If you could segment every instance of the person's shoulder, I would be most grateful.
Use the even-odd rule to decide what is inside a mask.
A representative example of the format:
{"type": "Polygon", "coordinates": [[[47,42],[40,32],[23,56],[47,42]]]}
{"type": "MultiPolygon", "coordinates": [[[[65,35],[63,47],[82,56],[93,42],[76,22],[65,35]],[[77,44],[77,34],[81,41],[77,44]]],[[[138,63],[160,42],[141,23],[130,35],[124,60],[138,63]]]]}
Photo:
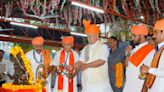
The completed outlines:
{"type": "Polygon", "coordinates": [[[74,54],[78,55],[78,52],[74,50],[72,50],[74,54]]]}
{"type": "Polygon", "coordinates": [[[56,54],[56,55],[61,53],[63,49],[61,49],[57,51],[56,54]]]}
{"type": "Polygon", "coordinates": [[[101,47],[104,48],[108,48],[107,44],[101,43],[101,47]]]}
{"type": "Polygon", "coordinates": [[[31,51],[26,52],[26,55],[31,55],[33,52],[33,50],[29,50],[31,51]]]}
{"type": "Polygon", "coordinates": [[[86,44],[80,51],[80,52],[84,51],[88,46],[89,48],[89,44],[86,44]]]}

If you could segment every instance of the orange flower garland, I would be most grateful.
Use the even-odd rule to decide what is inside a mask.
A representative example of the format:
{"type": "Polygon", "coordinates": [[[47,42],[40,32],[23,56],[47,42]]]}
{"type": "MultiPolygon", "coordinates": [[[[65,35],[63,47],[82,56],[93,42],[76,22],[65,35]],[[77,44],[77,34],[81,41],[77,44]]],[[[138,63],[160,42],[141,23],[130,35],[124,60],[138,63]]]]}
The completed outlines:
{"type": "Polygon", "coordinates": [[[22,90],[27,89],[25,90],[32,89],[36,89],[38,87],[34,85],[14,85],[11,83],[4,83],[2,86],[3,88],[11,90],[22,90]]]}
{"type": "Polygon", "coordinates": [[[117,88],[121,88],[123,85],[123,76],[122,75],[123,71],[123,67],[122,63],[117,63],[116,66],[116,86],[117,88]]]}

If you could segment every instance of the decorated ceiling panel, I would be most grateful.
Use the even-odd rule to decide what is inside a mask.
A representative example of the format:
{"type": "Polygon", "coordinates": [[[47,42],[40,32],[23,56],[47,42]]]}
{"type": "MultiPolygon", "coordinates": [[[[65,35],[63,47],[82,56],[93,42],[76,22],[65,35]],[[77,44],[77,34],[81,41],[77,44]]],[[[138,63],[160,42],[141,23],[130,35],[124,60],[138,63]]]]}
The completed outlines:
{"type": "MultiPolygon", "coordinates": [[[[0,32],[5,34],[28,37],[33,37],[37,35],[42,35],[48,40],[54,40],[59,41],[62,39],[58,39],[63,35],[68,35],[72,34],[70,32],[84,33],[84,29],[81,21],[84,18],[91,20],[92,23],[103,24],[99,26],[102,27],[102,33],[106,33],[105,37],[107,37],[109,31],[110,32],[121,31],[128,30],[130,25],[143,22],[149,26],[153,26],[156,20],[157,20],[164,17],[164,0],[0,0],[0,16],[2,22],[1,23],[1,28],[14,28],[15,31],[11,30],[10,32],[0,32]],[[20,28],[12,25],[11,22],[12,21],[28,24],[33,25],[38,27],[38,29],[36,29],[20,28]],[[88,7],[96,8],[102,11],[104,12],[96,12],[85,7],[83,9],[81,6],[75,5],[74,6],[73,2],[77,2],[81,5],[85,5],[88,7]],[[105,28],[101,26],[103,25],[105,28]],[[19,31],[21,30],[22,32],[19,31]]],[[[85,37],[81,37],[75,36],[77,40],[81,41],[85,43],[85,39],[82,39],[85,37]]]]}

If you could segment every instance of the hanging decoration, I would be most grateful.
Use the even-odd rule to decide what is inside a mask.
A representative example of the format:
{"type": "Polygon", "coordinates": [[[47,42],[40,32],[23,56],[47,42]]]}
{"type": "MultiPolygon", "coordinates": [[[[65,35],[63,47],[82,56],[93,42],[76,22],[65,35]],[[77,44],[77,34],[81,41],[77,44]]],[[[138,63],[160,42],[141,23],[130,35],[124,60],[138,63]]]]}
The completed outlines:
{"type": "Polygon", "coordinates": [[[161,12],[158,6],[158,0],[155,0],[155,5],[158,13],[161,14],[161,12]]]}
{"type": "Polygon", "coordinates": [[[114,11],[118,13],[119,13],[119,11],[116,5],[116,0],[114,0],[114,11]]]}
{"type": "Polygon", "coordinates": [[[66,3],[66,0],[63,0],[62,4],[61,5],[60,11],[62,11],[65,3],[66,3]]]}
{"type": "Polygon", "coordinates": [[[126,16],[127,15],[129,14],[128,4],[127,6],[126,0],[122,0],[122,4],[121,2],[122,6],[122,7],[126,16]]]}
{"type": "MultiPolygon", "coordinates": [[[[113,17],[114,16],[106,13],[102,14],[88,10],[87,9],[74,6],[70,5],[70,0],[4,0],[9,2],[5,4],[6,10],[6,15],[4,16],[10,16],[12,11],[13,2],[17,2],[16,4],[18,5],[25,16],[39,19],[40,25],[46,24],[42,22],[51,22],[47,25],[51,25],[50,27],[54,28],[63,29],[67,29],[69,25],[77,26],[80,28],[82,26],[81,21],[84,16],[88,18],[90,20],[94,20],[94,22],[97,22],[97,20],[107,23],[109,22],[112,29],[112,31],[120,31],[120,28],[122,28],[118,25],[122,25],[122,22],[125,19],[117,19],[113,17]],[[121,23],[117,22],[115,21],[120,21],[121,23]]],[[[115,3],[119,3],[115,1],[117,1],[118,0],[77,0],[79,1],[87,4],[93,6],[98,7],[111,12],[120,14],[121,13],[123,12],[126,15],[128,15],[130,11],[128,10],[130,4],[128,3],[132,0],[121,0],[121,7],[123,10],[124,11],[120,10],[120,6],[115,3]]],[[[133,0],[133,5],[132,9],[134,14],[133,18],[138,18],[146,12],[142,11],[145,9],[145,1],[141,0],[133,0]]],[[[154,0],[156,1],[150,0],[149,1],[150,5],[152,9],[154,12],[157,11],[157,15],[150,14],[148,15],[155,17],[162,16],[158,14],[162,14],[162,10],[160,10],[161,4],[159,4],[160,2],[160,0],[154,0]]]]}
{"type": "Polygon", "coordinates": [[[14,1],[10,1],[12,2],[8,2],[5,6],[6,11],[5,16],[7,19],[11,14],[14,1]]]}
{"type": "Polygon", "coordinates": [[[155,6],[154,8],[155,5],[153,0],[149,0],[150,5],[153,10],[154,12],[155,10],[155,6]]]}

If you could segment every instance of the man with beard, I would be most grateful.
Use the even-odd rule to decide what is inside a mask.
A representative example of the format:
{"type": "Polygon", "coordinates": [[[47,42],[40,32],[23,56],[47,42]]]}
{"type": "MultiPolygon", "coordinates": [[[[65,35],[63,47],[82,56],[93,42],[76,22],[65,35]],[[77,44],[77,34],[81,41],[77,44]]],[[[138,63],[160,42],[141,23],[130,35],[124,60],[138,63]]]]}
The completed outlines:
{"type": "MultiPolygon", "coordinates": [[[[43,37],[39,36],[35,37],[32,41],[32,45],[34,46],[34,49],[26,53],[26,57],[27,57],[31,64],[32,71],[34,75],[34,82],[35,82],[37,78],[36,73],[37,68],[40,64],[44,64],[46,66],[47,70],[51,70],[50,69],[51,55],[49,50],[43,49],[44,39],[43,37]]],[[[51,85],[50,81],[50,77],[49,75],[48,80],[46,84],[46,92],[51,92],[50,83],[51,85]]],[[[41,69],[42,73],[43,74],[41,74],[44,79],[46,79],[47,75],[46,77],[46,72],[48,72],[44,70],[42,71],[41,69]]]]}
{"type": "Polygon", "coordinates": [[[144,65],[148,65],[149,66],[154,55],[155,51],[153,46],[149,44],[148,43],[146,40],[146,36],[148,35],[148,31],[145,25],[143,25],[139,24],[141,25],[132,26],[131,31],[133,38],[132,37],[133,41],[134,45],[135,43],[135,48],[131,50],[132,47],[129,47],[125,50],[127,50],[127,59],[125,60],[129,61],[125,63],[127,64],[126,67],[126,79],[125,86],[123,90],[123,92],[141,92],[142,87],[144,82],[144,80],[139,79],[140,72],[140,68],[144,63],[144,65]]]}
{"type": "Polygon", "coordinates": [[[148,73],[146,77],[146,80],[144,84],[142,92],[160,92],[164,92],[164,86],[163,88],[164,82],[164,61],[163,63],[164,57],[164,19],[157,21],[154,27],[154,33],[153,37],[155,37],[156,41],[157,41],[158,45],[156,49],[156,53],[155,54],[152,63],[151,61],[151,65],[150,67],[145,65],[144,64],[141,68],[141,72],[144,73],[148,73]],[[146,87],[146,91],[145,89],[146,87]],[[147,90],[148,88],[148,91],[147,90]]]}

